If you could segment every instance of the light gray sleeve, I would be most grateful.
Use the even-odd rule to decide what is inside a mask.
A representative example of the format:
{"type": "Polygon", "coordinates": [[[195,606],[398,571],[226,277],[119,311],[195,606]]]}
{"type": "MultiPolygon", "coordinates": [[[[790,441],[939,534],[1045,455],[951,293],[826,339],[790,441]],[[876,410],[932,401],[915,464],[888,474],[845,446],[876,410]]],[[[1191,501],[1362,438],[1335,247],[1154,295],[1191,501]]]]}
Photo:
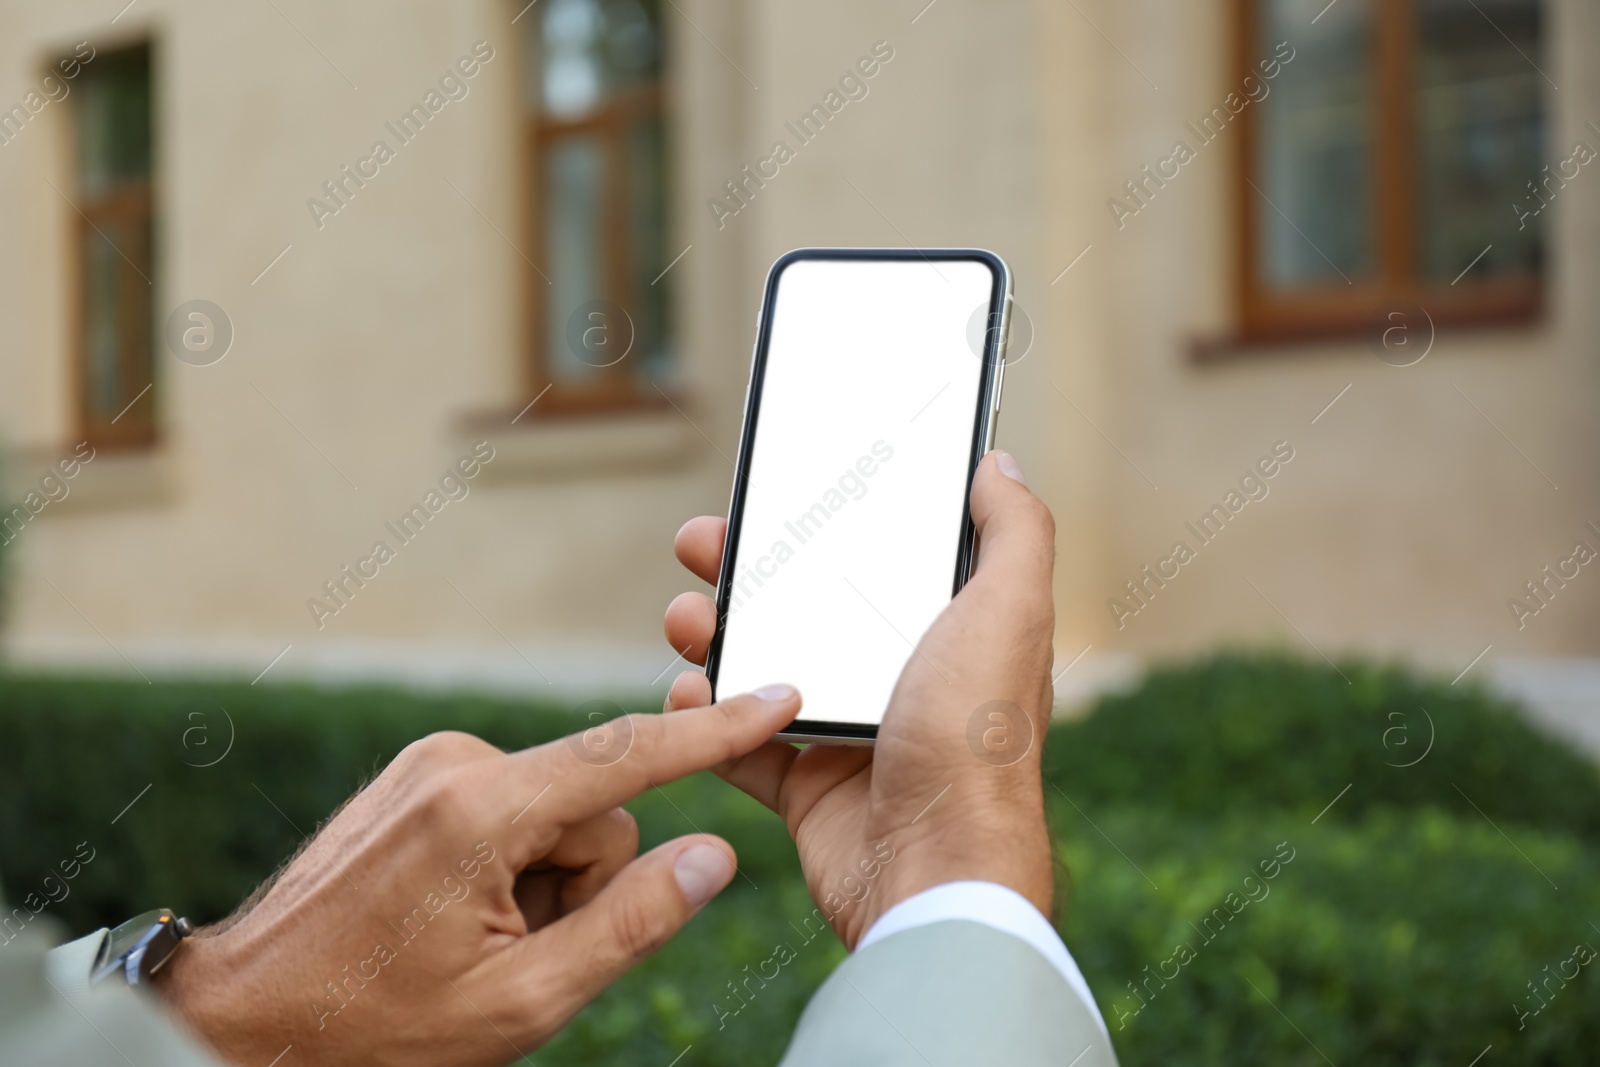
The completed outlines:
{"type": "Polygon", "coordinates": [[[1035,948],[1019,938],[973,921],[955,920],[917,927],[889,937],[855,953],[824,983],[805,1010],[782,1063],[784,1067],[936,1067],[1000,1062],[1011,1067],[1117,1067],[1109,1040],[1080,996],[1035,948]]]}
{"type": "Polygon", "coordinates": [[[47,954],[43,938],[30,929],[0,944],[0,1063],[44,1067],[217,1067],[220,1063],[172,1023],[157,1004],[119,982],[106,981],[90,990],[86,980],[92,944],[104,931],[47,954]]]}

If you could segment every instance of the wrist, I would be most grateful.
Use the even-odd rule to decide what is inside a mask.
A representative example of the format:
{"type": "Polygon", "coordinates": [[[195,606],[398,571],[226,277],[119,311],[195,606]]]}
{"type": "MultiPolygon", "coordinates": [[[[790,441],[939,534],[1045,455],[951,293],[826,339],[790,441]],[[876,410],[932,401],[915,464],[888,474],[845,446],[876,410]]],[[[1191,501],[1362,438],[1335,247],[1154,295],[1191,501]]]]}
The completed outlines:
{"type": "Polygon", "coordinates": [[[230,1064],[253,1063],[262,1050],[261,1035],[272,1028],[258,1016],[266,998],[247,994],[244,984],[244,968],[233,957],[231,941],[225,936],[200,934],[190,937],[155,976],[151,986],[173,1014],[181,1020],[190,1034],[202,1040],[218,1057],[230,1064]]]}
{"type": "Polygon", "coordinates": [[[876,886],[854,910],[840,935],[851,951],[879,918],[897,905],[935,887],[955,882],[988,882],[1014,890],[1049,919],[1054,905],[1054,878],[1051,845],[1041,817],[1037,825],[1019,833],[1014,823],[1009,829],[980,827],[960,828],[945,826],[896,846],[896,862],[886,866],[876,886]]]}

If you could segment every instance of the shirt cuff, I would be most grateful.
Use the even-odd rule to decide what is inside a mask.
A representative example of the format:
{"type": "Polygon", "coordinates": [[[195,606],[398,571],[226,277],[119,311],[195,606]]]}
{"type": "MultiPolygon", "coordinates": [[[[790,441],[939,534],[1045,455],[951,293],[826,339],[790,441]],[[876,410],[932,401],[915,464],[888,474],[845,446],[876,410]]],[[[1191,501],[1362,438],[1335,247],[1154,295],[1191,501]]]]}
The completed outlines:
{"type": "Polygon", "coordinates": [[[1107,1039],[1110,1035],[1097,1004],[1084,977],[1056,930],[1031,902],[1012,889],[992,882],[965,881],[948,883],[927,889],[897,904],[880,916],[856,945],[857,951],[895,934],[941,921],[962,920],[979,923],[1020,939],[1040,952],[1088,1007],[1107,1039]]]}
{"type": "Polygon", "coordinates": [[[88,935],[50,950],[44,954],[44,967],[47,980],[60,996],[76,1005],[82,1003],[90,994],[92,973],[102,947],[110,933],[109,928],[102,928],[88,935]]]}

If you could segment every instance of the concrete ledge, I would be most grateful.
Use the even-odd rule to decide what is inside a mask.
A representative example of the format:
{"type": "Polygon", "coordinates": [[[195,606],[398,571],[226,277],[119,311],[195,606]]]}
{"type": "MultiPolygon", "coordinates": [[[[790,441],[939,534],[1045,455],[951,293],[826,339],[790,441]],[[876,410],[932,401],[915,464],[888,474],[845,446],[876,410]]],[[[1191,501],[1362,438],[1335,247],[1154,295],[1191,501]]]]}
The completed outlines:
{"type": "MultiPolygon", "coordinates": [[[[159,446],[151,449],[111,451],[100,448],[89,463],[80,463],[76,476],[62,480],[68,491],[66,496],[49,504],[39,512],[39,518],[111,509],[163,507],[176,499],[175,463],[170,450],[159,446]]],[[[19,500],[28,492],[37,488],[38,479],[47,474],[58,473],[56,464],[75,455],[73,445],[54,448],[31,448],[14,454],[7,465],[6,497],[19,500]]]]}
{"type": "Polygon", "coordinates": [[[479,429],[480,436],[488,438],[496,449],[495,461],[483,469],[484,484],[513,484],[519,482],[662,471],[686,466],[711,447],[683,414],[669,410],[585,417],[562,417],[522,423],[490,432],[479,429]]]}
{"type": "Polygon", "coordinates": [[[5,644],[4,662],[9,669],[88,674],[139,681],[208,679],[235,682],[386,685],[440,692],[480,692],[568,701],[598,697],[663,699],[670,683],[686,665],[663,640],[632,643],[518,641],[516,651],[473,643],[394,641],[328,641],[313,637],[290,641],[287,637],[181,638],[118,639],[115,650],[101,639],[61,635],[12,639],[5,644]]]}
{"type": "Polygon", "coordinates": [[[1052,671],[1054,683],[1054,713],[1057,718],[1077,719],[1088,714],[1096,700],[1109,693],[1126,691],[1137,686],[1144,674],[1144,665],[1137,656],[1127,653],[1094,653],[1091,646],[1079,652],[1065,654],[1058,652],[1052,671]]]}
{"type": "Polygon", "coordinates": [[[1600,659],[1578,658],[1507,659],[1491,662],[1486,681],[1491,690],[1518,703],[1534,722],[1553,735],[1590,754],[1600,757],[1600,659]]]}

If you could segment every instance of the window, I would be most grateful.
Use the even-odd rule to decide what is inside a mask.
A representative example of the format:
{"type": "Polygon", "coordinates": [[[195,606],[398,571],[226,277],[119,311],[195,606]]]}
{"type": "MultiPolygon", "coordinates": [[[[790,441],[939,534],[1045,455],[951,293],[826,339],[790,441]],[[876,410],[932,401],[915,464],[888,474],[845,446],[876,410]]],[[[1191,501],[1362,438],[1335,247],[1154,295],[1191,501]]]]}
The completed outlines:
{"type": "Polygon", "coordinates": [[[155,440],[153,373],[154,226],[153,221],[153,129],[150,49],[140,47],[101,55],[85,66],[76,89],[74,174],[75,358],[79,433],[98,447],[145,447],[155,440]]]}
{"type": "Polygon", "coordinates": [[[667,246],[667,170],[663,101],[660,12],[657,0],[546,0],[530,13],[527,45],[533,196],[533,258],[543,269],[528,278],[532,309],[532,391],[536,395],[551,387],[540,406],[548,414],[665,403],[659,384],[670,368],[670,307],[665,272],[672,255],[667,246]]]}
{"type": "Polygon", "coordinates": [[[1270,86],[1272,98],[1244,109],[1241,142],[1239,278],[1241,328],[1246,338],[1270,341],[1361,332],[1376,312],[1399,301],[1419,303],[1437,324],[1526,320],[1539,313],[1548,219],[1532,211],[1548,199],[1546,155],[1541,3],[1535,0],[1257,0],[1239,0],[1240,68],[1251,69],[1284,41],[1295,51],[1270,86]]]}

